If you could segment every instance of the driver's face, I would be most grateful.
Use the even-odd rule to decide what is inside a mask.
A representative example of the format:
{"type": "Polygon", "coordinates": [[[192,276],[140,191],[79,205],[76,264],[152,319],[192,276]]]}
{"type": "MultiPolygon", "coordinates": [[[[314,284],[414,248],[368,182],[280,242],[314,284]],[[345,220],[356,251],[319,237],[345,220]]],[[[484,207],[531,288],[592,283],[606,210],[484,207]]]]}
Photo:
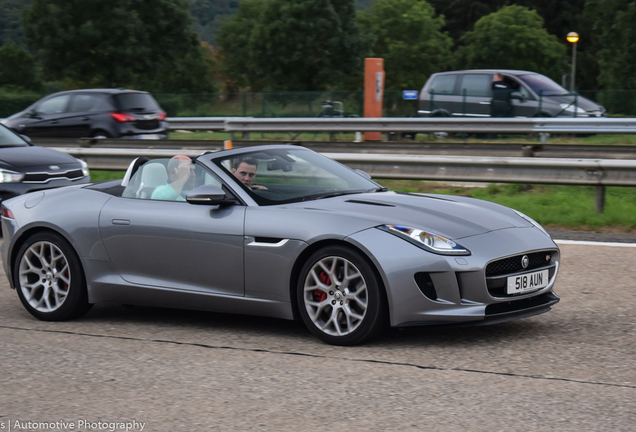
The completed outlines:
{"type": "Polygon", "coordinates": [[[241,162],[237,168],[232,170],[232,172],[236,178],[237,178],[247,187],[251,188],[253,182],[255,177],[257,168],[255,165],[251,165],[244,162],[241,162]]]}

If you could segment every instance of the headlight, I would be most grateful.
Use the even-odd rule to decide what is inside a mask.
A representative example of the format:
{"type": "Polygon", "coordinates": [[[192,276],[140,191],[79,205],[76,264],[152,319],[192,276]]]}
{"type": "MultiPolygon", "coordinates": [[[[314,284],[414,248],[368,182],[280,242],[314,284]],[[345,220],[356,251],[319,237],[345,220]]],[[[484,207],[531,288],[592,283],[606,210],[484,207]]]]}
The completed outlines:
{"type": "Polygon", "coordinates": [[[413,228],[397,225],[382,225],[379,228],[404,239],[430,252],[445,255],[469,255],[472,253],[462,246],[449,239],[439,235],[421,230],[422,229],[413,228]]]}
{"type": "Polygon", "coordinates": [[[21,182],[25,175],[26,174],[3,169],[0,169],[0,183],[17,183],[21,182]]]}
{"type": "Polygon", "coordinates": [[[513,209],[514,212],[521,217],[532,224],[539,229],[547,236],[551,238],[551,237],[545,229],[537,222],[528,216],[518,211],[513,209]]]}
{"type": "Polygon", "coordinates": [[[90,171],[86,162],[80,159],[78,159],[81,165],[82,172],[84,176],[90,176],[90,171]]]}
{"type": "MultiPolygon", "coordinates": [[[[560,106],[563,111],[573,113],[575,112],[575,106],[571,104],[561,103],[560,106]]],[[[586,114],[585,110],[579,107],[576,107],[576,113],[579,114],[586,114]]]]}

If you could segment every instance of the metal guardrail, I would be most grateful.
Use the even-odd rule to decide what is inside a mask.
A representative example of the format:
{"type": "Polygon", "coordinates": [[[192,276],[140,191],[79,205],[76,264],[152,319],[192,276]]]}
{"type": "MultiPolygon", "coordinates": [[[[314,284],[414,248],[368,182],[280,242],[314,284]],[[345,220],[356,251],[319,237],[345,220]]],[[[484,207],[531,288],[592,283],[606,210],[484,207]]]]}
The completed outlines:
{"type": "Polygon", "coordinates": [[[204,130],[219,131],[225,130],[225,122],[236,118],[249,119],[252,117],[167,117],[169,131],[179,130],[198,131],[204,130]]]}
{"type": "MultiPolygon", "coordinates": [[[[600,159],[533,158],[515,157],[496,157],[381,154],[321,153],[354,169],[362,169],[373,177],[381,178],[454,181],[557,184],[568,185],[636,186],[636,160],[600,159]]],[[[114,170],[125,170],[132,159],[141,156],[152,158],[171,157],[178,153],[193,157],[203,154],[201,149],[160,149],[138,148],[132,149],[106,148],[56,147],[54,149],[85,160],[91,169],[114,170]]]]}
{"type": "Polygon", "coordinates": [[[636,133],[636,118],[473,118],[442,118],[432,117],[410,118],[263,118],[237,117],[189,117],[185,118],[173,117],[168,119],[171,130],[221,130],[232,133],[269,132],[313,132],[317,133],[358,132],[372,131],[385,133],[398,132],[432,133],[441,131],[459,133],[572,133],[593,134],[636,133]]]}

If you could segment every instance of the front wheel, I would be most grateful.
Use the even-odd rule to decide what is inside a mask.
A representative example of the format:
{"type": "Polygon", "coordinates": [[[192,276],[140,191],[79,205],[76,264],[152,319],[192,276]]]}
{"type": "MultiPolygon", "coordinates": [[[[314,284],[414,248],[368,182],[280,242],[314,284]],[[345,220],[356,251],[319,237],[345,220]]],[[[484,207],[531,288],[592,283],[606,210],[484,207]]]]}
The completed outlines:
{"type": "Polygon", "coordinates": [[[382,289],[372,268],[362,256],[350,249],[338,246],[330,246],[317,251],[307,260],[301,272],[297,288],[297,296],[300,313],[305,324],[312,333],[325,342],[336,345],[355,345],[371,339],[386,323],[386,302],[382,289]]]}
{"type": "Polygon", "coordinates": [[[79,259],[71,245],[63,238],[57,234],[49,232],[41,232],[31,235],[20,248],[14,266],[14,281],[19,298],[26,310],[38,319],[48,321],[59,321],[79,317],[88,311],[92,306],[88,302],[85,280],[79,259]]]}

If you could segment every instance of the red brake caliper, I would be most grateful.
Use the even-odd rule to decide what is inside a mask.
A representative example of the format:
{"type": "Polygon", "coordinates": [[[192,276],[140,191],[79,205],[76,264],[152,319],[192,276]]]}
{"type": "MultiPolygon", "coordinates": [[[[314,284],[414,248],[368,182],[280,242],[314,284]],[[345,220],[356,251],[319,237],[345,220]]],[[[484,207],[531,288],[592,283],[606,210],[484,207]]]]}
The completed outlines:
{"type": "MultiPolygon", "coordinates": [[[[314,290],[313,294],[314,298],[314,301],[320,302],[324,301],[327,297],[327,295],[324,291],[320,290],[314,290]]],[[[324,284],[326,285],[330,285],[331,284],[330,277],[323,271],[322,270],[318,276],[319,281],[324,284]]]]}

